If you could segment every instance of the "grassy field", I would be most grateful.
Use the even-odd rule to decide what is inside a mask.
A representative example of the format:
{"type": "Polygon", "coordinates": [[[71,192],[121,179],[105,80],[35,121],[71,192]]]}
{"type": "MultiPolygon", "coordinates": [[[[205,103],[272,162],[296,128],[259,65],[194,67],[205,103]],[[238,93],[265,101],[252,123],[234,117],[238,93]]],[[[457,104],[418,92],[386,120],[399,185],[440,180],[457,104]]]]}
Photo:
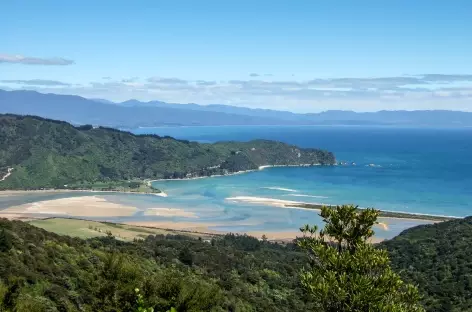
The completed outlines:
{"type": "Polygon", "coordinates": [[[134,226],[130,225],[76,219],[58,218],[51,218],[49,219],[33,220],[28,222],[30,224],[61,235],[67,235],[73,237],[78,237],[84,239],[102,236],[107,236],[107,232],[109,232],[118,239],[129,241],[136,239],[147,237],[148,235],[167,234],[179,234],[188,235],[205,239],[211,239],[212,235],[210,234],[181,231],[168,230],[155,228],[134,226]]]}

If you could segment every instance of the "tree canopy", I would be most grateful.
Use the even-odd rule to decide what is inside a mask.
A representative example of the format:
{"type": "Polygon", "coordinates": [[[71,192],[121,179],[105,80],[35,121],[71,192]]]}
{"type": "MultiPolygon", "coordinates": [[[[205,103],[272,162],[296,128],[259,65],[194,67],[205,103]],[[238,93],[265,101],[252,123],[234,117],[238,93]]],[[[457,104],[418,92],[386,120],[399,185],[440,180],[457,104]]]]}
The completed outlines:
{"type": "Polygon", "coordinates": [[[452,312],[467,311],[472,311],[472,217],[416,227],[406,230],[393,239],[381,243],[379,247],[389,252],[393,269],[401,274],[402,278],[407,281],[416,283],[424,298],[422,302],[428,311],[452,312]]]}
{"type": "Polygon", "coordinates": [[[398,274],[391,269],[387,251],[377,249],[368,241],[374,234],[372,227],[376,222],[379,212],[373,209],[358,210],[356,206],[348,205],[332,207],[322,207],[320,215],[326,224],[320,232],[316,226],[311,227],[307,225],[301,229],[304,235],[298,242],[299,246],[308,252],[310,259],[310,265],[301,272],[301,282],[305,289],[313,298],[321,312],[385,311],[406,312],[423,311],[422,307],[418,305],[419,297],[417,289],[412,285],[403,282],[398,274]]]}

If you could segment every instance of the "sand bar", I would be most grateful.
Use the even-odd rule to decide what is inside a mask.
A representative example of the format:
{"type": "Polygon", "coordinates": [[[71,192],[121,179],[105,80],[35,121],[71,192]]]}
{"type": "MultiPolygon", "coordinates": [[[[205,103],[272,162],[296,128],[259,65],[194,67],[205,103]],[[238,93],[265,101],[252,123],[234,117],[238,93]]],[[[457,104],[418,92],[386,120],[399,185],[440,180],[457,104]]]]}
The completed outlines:
{"type": "Polygon", "coordinates": [[[192,218],[198,218],[194,212],[186,211],[182,209],[176,208],[148,208],[144,213],[144,215],[151,216],[155,216],[172,217],[174,216],[192,218]]]}
{"type": "MultiPolygon", "coordinates": [[[[258,197],[248,196],[238,196],[234,197],[230,197],[226,198],[226,200],[231,202],[238,203],[242,203],[257,204],[277,207],[284,208],[290,208],[292,207],[287,207],[287,205],[292,205],[301,204],[301,202],[287,200],[283,200],[271,198],[258,197]]],[[[309,209],[310,208],[303,208],[305,209],[309,209]]]]}
{"type": "Polygon", "coordinates": [[[78,197],[65,198],[35,202],[11,207],[0,211],[0,216],[12,214],[41,215],[58,215],[84,217],[94,217],[125,216],[133,215],[137,210],[137,208],[107,201],[106,199],[99,196],[82,196],[78,197]]]}

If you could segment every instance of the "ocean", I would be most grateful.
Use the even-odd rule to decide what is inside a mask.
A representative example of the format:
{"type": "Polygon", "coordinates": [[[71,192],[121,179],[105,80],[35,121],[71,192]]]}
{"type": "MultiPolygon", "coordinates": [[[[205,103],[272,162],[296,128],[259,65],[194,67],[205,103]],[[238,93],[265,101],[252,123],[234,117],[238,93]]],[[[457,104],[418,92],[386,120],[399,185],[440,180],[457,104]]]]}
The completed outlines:
{"type": "MultiPolygon", "coordinates": [[[[254,203],[253,197],[330,204],[354,204],[363,207],[373,207],[384,210],[452,216],[468,216],[472,211],[472,128],[418,128],[338,126],[229,126],[225,127],[164,127],[135,129],[133,133],[151,133],[202,142],[210,142],[234,140],[243,141],[254,139],[272,139],[300,146],[321,148],[334,152],[338,161],[348,164],[332,167],[272,168],[240,175],[183,181],[154,182],[155,186],[161,188],[170,195],[164,199],[169,206],[190,207],[201,214],[200,219],[213,222],[224,222],[229,225],[220,228],[226,230],[277,230],[293,230],[306,223],[320,223],[319,217],[311,211],[279,208],[254,203]],[[239,198],[236,202],[227,198],[239,198]]],[[[387,236],[395,235],[419,221],[390,221],[388,233],[378,233],[387,236]]]]}
{"type": "MultiPolygon", "coordinates": [[[[227,126],[223,127],[174,127],[140,128],[132,131],[137,134],[149,133],[202,142],[210,142],[236,140],[268,139],[281,141],[303,147],[321,148],[334,152],[338,161],[346,164],[334,166],[268,168],[264,170],[229,176],[187,180],[153,182],[154,186],[166,192],[168,197],[160,197],[152,195],[104,194],[109,201],[138,207],[139,211],[135,215],[127,217],[108,217],[103,219],[116,222],[139,221],[181,221],[205,224],[211,230],[239,232],[245,231],[264,232],[294,232],[305,224],[323,224],[316,211],[284,208],[277,201],[293,201],[328,204],[350,204],[393,211],[464,217],[472,214],[472,128],[460,128],[454,129],[335,126],[227,126]],[[169,217],[144,215],[147,209],[155,207],[184,209],[195,214],[196,218],[177,216],[169,217]]],[[[66,193],[62,194],[36,194],[18,197],[11,196],[0,198],[0,209],[24,203],[87,194],[66,193]]],[[[376,236],[380,238],[391,238],[407,228],[428,222],[418,220],[386,219],[388,229],[375,227],[376,236]]]]}

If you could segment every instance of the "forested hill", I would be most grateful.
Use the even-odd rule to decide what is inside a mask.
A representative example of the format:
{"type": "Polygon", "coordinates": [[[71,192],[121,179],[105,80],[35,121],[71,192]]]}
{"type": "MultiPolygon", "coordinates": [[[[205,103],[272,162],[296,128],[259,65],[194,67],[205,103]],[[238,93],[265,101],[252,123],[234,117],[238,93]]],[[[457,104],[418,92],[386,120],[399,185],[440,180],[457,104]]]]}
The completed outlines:
{"type": "Polygon", "coordinates": [[[472,311],[472,216],[468,218],[415,227],[405,231],[393,239],[382,243],[381,246],[389,251],[390,258],[392,262],[392,268],[399,272],[406,281],[412,282],[417,285],[424,298],[423,302],[428,311],[472,311]]]}
{"type": "MultiPolygon", "coordinates": [[[[299,280],[300,270],[308,264],[310,258],[292,243],[285,246],[259,240],[253,237],[229,235],[206,241],[185,236],[161,235],[151,235],[135,242],[125,242],[114,239],[111,232],[108,237],[85,240],[57,235],[19,221],[9,221],[0,218],[0,311],[136,311],[135,288],[140,288],[147,306],[152,306],[157,311],[166,311],[171,307],[176,307],[178,311],[318,311],[311,298],[305,296],[299,280]]],[[[472,217],[432,225],[420,226],[407,230],[395,238],[379,245],[388,250],[392,268],[403,276],[404,280],[417,285],[423,297],[422,302],[428,312],[447,311],[472,311],[472,258],[472,217]]]]}
{"type": "Polygon", "coordinates": [[[332,153],[316,149],[305,149],[279,142],[263,140],[244,142],[221,142],[213,144],[203,144],[154,135],[137,135],[109,128],[86,126],[75,127],[65,122],[46,119],[32,116],[0,115],[0,173],[6,173],[9,167],[14,169],[4,181],[0,181],[0,189],[15,188],[23,189],[28,188],[63,187],[72,183],[119,180],[171,178],[180,178],[218,174],[225,174],[243,170],[251,170],[263,165],[335,164],[335,159],[332,153]]]}
{"type": "Polygon", "coordinates": [[[134,288],[140,288],[146,306],[153,307],[156,312],[169,311],[172,306],[178,311],[201,312],[248,311],[315,311],[312,301],[304,297],[297,273],[309,259],[292,245],[284,246],[261,241],[252,237],[228,235],[208,242],[183,236],[161,235],[151,235],[143,240],[127,243],[108,237],[86,240],[53,234],[20,221],[10,221],[0,218],[0,311],[38,312],[49,311],[89,312],[96,311],[139,311],[134,288]]]}

